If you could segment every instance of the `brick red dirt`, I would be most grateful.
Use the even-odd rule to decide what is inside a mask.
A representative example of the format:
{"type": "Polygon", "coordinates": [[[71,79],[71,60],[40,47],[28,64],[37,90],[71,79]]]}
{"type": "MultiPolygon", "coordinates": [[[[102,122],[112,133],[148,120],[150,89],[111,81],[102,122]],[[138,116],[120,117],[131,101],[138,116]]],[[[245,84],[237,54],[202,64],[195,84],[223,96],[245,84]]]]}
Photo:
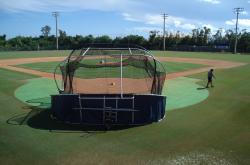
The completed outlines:
{"type": "MultiPolygon", "coordinates": [[[[174,62],[189,63],[200,64],[205,65],[205,67],[193,69],[186,71],[179,72],[167,74],[167,79],[172,79],[185,76],[191,75],[193,74],[205,72],[212,68],[217,69],[225,69],[229,68],[238,67],[246,64],[246,63],[226,61],[218,60],[198,59],[194,58],[161,57],[156,58],[160,61],[174,62]]],[[[88,79],[84,79],[76,78],[74,82],[78,87],[77,93],[89,93],[91,90],[91,93],[106,93],[117,93],[117,91],[120,91],[120,79],[116,78],[106,78],[88,79]]],[[[54,74],[50,73],[43,72],[30,69],[21,68],[14,65],[30,63],[45,62],[62,61],[66,58],[64,57],[44,57],[40,58],[28,58],[8,59],[0,60],[0,68],[26,73],[42,77],[49,78],[54,78],[54,74]]],[[[150,81],[145,81],[145,79],[132,79],[124,78],[123,89],[123,93],[146,93],[145,89],[150,87],[150,81]]],[[[55,75],[59,80],[61,77],[60,75],[55,75]]]]}

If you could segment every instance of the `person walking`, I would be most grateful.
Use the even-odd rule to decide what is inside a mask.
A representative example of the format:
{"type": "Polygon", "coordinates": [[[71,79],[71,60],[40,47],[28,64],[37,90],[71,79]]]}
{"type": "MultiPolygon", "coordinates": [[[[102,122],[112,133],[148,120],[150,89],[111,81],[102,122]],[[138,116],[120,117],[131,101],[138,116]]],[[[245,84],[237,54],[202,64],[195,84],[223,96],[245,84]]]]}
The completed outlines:
{"type": "Polygon", "coordinates": [[[207,76],[208,77],[208,81],[206,87],[207,88],[209,88],[209,84],[211,84],[211,87],[214,87],[213,84],[212,80],[213,82],[213,78],[215,78],[213,71],[215,70],[211,69],[210,69],[207,76]]]}

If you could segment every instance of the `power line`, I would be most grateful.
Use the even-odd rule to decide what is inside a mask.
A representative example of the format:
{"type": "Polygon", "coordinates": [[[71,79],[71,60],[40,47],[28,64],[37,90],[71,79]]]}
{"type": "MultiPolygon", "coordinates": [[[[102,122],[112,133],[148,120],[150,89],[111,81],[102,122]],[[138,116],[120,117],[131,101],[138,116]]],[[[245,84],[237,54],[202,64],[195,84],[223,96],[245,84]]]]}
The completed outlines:
{"type": "Polygon", "coordinates": [[[234,50],[234,54],[238,53],[237,52],[237,48],[238,38],[238,24],[239,14],[243,12],[244,10],[244,8],[241,8],[237,7],[239,8],[234,8],[234,12],[236,13],[236,28],[235,41],[234,50]]]}
{"type": "Polygon", "coordinates": [[[56,48],[58,51],[58,20],[59,12],[55,11],[57,12],[52,12],[52,16],[54,16],[56,21],[56,48]]]}
{"type": "Polygon", "coordinates": [[[166,19],[168,16],[168,14],[164,13],[162,14],[163,20],[163,48],[164,52],[166,49],[165,45],[166,33],[165,25],[166,19]]]}

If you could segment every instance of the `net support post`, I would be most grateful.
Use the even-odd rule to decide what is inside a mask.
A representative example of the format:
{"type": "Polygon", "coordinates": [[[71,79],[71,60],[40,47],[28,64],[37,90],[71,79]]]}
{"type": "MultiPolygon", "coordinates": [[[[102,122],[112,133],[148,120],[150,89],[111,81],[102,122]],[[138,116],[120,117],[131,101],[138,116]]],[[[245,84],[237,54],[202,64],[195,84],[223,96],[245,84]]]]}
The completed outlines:
{"type": "Polygon", "coordinates": [[[121,98],[123,98],[123,55],[121,52],[120,59],[120,90],[121,98]]]}

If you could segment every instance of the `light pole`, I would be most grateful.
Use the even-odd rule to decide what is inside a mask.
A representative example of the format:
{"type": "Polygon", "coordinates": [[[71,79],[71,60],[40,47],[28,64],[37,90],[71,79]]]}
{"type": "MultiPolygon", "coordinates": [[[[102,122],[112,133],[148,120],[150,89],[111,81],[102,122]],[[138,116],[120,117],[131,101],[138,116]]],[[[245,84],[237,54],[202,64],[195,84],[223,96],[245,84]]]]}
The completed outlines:
{"type": "Polygon", "coordinates": [[[56,48],[58,51],[58,20],[59,12],[55,11],[57,12],[52,12],[52,14],[55,18],[56,22],[56,48]]]}
{"type": "Polygon", "coordinates": [[[238,38],[238,24],[239,14],[245,10],[242,8],[237,7],[239,8],[234,8],[234,12],[236,13],[236,28],[235,41],[234,50],[234,54],[238,53],[237,52],[237,48],[238,38]]]}
{"type": "Polygon", "coordinates": [[[169,16],[165,13],[162,14],[163,18],[163,48],[164,52],[166,49],[165,45],[166,33],[165,26],[166,18],[169,16]]]}

